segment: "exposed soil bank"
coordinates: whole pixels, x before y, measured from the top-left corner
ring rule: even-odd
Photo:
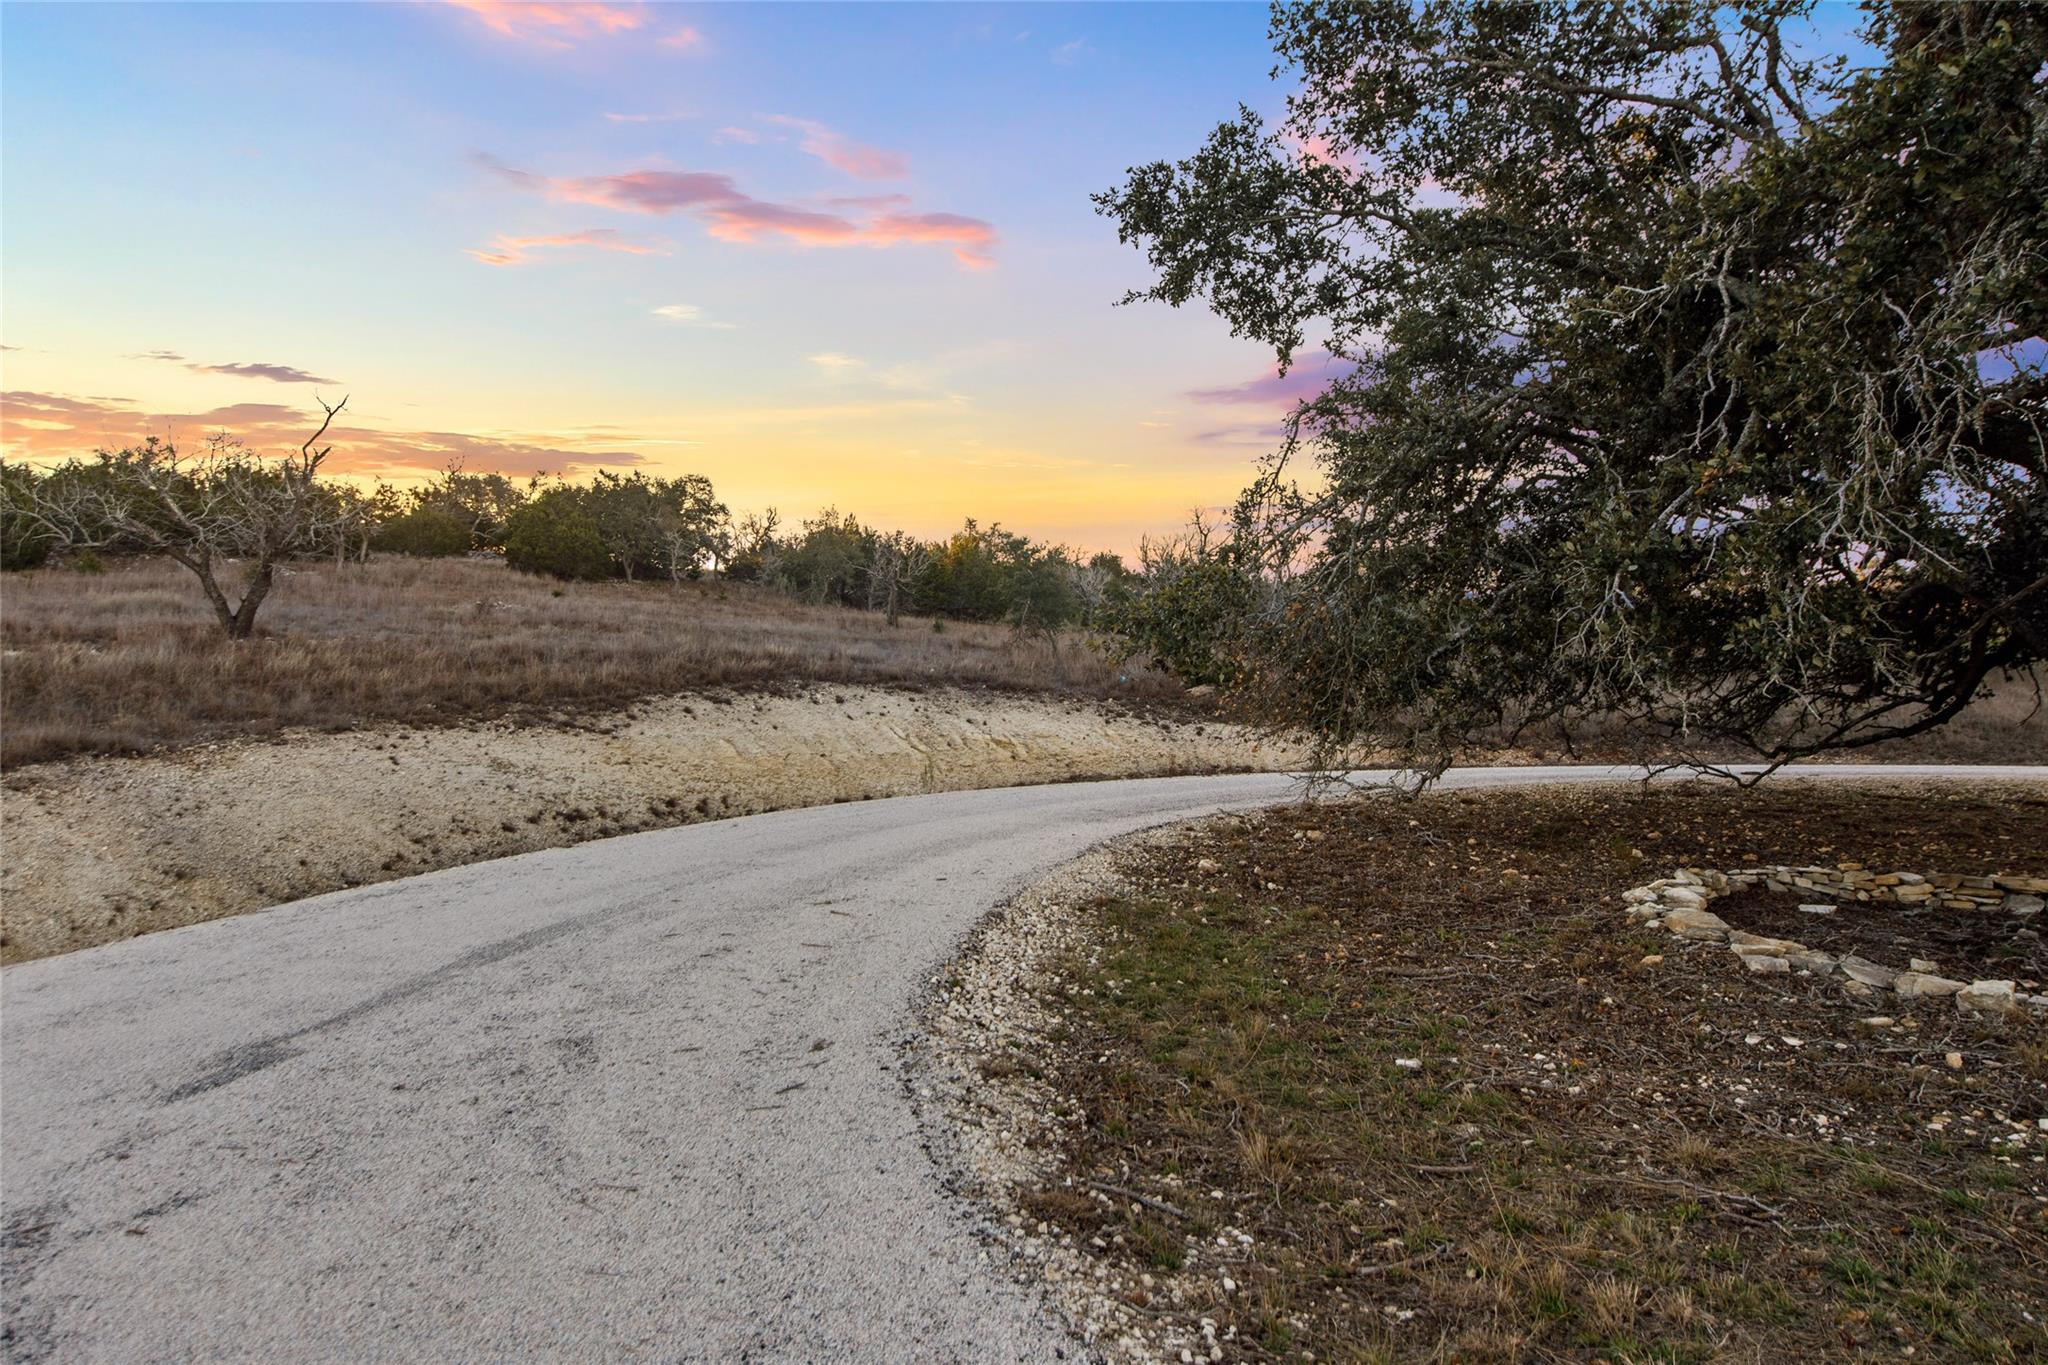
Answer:
[[[1093,704],[955,692],[823,687],[788,696],[676,697],[566,727],[383,728],[207,746],[157,757],[86,759],[34,766],[10,775],[0,809],[0,961],[19,961],[235,914],[339,888],[644,829],[787,808],[918,793],[1085,779],[1298,767],[1304,754],[1236,727],[1118,713]]]

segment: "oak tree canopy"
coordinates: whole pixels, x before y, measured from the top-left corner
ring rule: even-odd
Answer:
[[[1203,659],[1268,719],[1308,725],[1333,744],[1393,736],[1429,769],[1474,735],[1533,720],[1615,716],[1687,754],[1743,750],[1777,761],[1918,732],[1948,721],[1992,679],[2048,658],[2048,497],[2042,486],[2048,394],[2048,6],[1996,3],[1869,5],[1863,35],[1880,57],[1866,68],[1815,53],[1802,0],[1472,4],[1316,0],[1276,7],[1271,28],[1282,71],[1299,81],[1277,128],[1243,108],[1187,160],[1137,167],[1097,204],[1149,258],[1157,282],[1132,298],[1205,303],[1242,335],[1270,345],[1283,367],[1324,351],[1334,377],[1244,494],[1199,599]],[[1136,602],[1125,628],[1186,648],[1187,621]]]

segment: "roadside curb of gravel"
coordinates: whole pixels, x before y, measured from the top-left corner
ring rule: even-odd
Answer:
[[[1023,1207],[1022,1194],[1049,1186],[1106,1204],[1113,1196],[1064,1170],[1062,1148],[1085,1118],[1079,1101],[1057,1088],[1057,1069],[1039,1064],[1056,1050],[1064,1019],[1053,998],[1077,989],[1056,975],[1053,964],[1083,953],[1091,959],[1103,949],[1087,926],[1091,901],[1131,889],[1128,874],[1138,857],[1162,848],[1198,843],[1209,830],[1260,819],[1253,813],[1220,815],[1150,830],[1102,845],[1024,888],[985,918],[927,983],[916,1011],[921,1029],[903,1045],[901,1075],[946,1190],[964,1203],[989,1260],[1056,1306],[1096,1358],[1111,1362],[1165,1362],[1221,1356],[1213,1322],[1200,1321],[1183,1274],[1138,1272],[1117,1264]],[[1160,1305],[1143,1309],[1129,1300],[1133,1295]],[[1186,1313],[1188,1324],[1165,1317]]]

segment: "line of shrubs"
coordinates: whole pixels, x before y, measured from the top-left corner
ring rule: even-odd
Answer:
[[[406,491],[318,477],[298,496],[290,556],[361,562],[378,553],[431,557],[495,553],[516,570],[581,581],[697,578],[707,572],[774,587],[807,601],[882,611],[893,621],[905,612],[1048,629],[1091,621],[1136,585],[1119,557],[1084,554],[970,519],[952,536],[934,541],[883,530],[831,509],[788,529],[773,511],[735,521],[706,477],[600,473],[583,483],[452,471]],[[261,460],[176,460],[154,451],[108,454],[47,469],[0,463],[0,566],[19,570],[43,564],[59,543],[88,555],[173,552],[182,504],[192,509],[205,554],[226,559],[259,553],[253,540],[275,535],[260,483],[276,476]],[[225,500],[256,510],[238,519],[211,515]],[[80,524],[102,515],[113,529]]]

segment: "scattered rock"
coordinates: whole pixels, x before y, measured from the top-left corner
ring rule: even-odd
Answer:
[[[1940,966],[1938,962],[1922,958],[1911,958],[1908,965],[1911,972],[1934,974],[1939,972]]]
[[[1888,988],[1893,985],[1898,975],[1895,971],[1855,955],[1846,955],[1839,959],[1839,968],[1855,982],[1868,987]]]
[[[1732,948],[1739,954],[1764,953],[1781,956],[1806,951],[1805,945],[1793,941],[1756,935],[1745,931],[1730,929],[1727,938]]]
[[[1640,960],[1640,965],[1647,966],[1654,966],[1660,964],[1664,961],[1664,955],[1659,953],[1653,953],[1643,956]]]
[[[1757,974],[1781,974],[1790,972],[1790,963],[1785,957],[1773,956],[1758,952],[1745,952],[1740,955],[1740,959],[1747,970]]]
[[[1802,913],[1817,915],[1830,915],[1834,913],[1836,908],[1833,904],[1823,903],[1813,903],[1809,904],[1801,904],[1796,908]]]
[[[1929,974],[1911,971],[1897,975],[1892,984],[1894,990],[1902,999],[1915,999],[1956,994],[1964,990],[1967,983]]]
[[[1699,908],[1683,908],[1670,912],[1665,919],[1665,927],[1675,935],[1687,939],[1705,941],[1722,941],[1728,936],[1729,926],[1723,919],[1709,911]]]
[[[1956,993],[1958,1006],[1969,1012],[1986,1015],[2004,1015],[2019,1009],[2015,982],[2010,980],[1994,980],[1986,979],[1971,982]]]
[[[1878,1015],[1861,1018],[1857,1022],[1858,1026],[1869,1031],[1880,1031],[1888,1029],[1894,1026],[1896,1022],[1893,1016]]]
[[[2031,916],[2040,914],[2048,903],[2042,896],[2014,893],[2004,897],[2003,908],[2009,913],[2021,916]]]

